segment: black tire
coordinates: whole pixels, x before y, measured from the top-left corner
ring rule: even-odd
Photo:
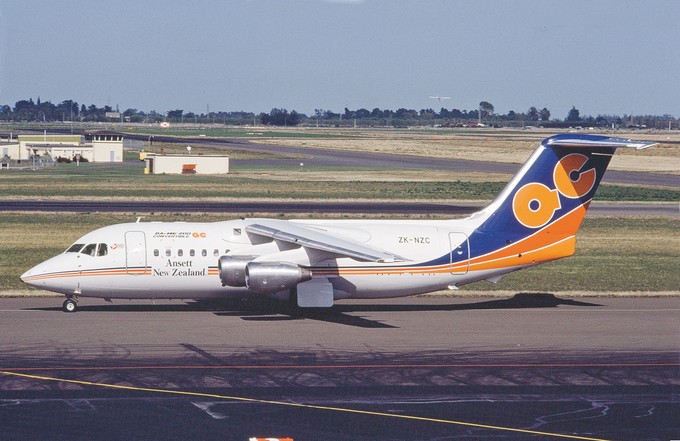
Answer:
[[[66,299],[68,300],[65,300],[62,307],[64,312],[71,313],[76,312],[77,308],[77,304],[74,300],[70,299]]]

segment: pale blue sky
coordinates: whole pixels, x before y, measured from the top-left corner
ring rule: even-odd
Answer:
[[[564,118],[573,104],[584,114],[669,114],[680,118],[680,0],[640,1],[574,1],[316,0],[123,0],[101,1],[73,0],[0,0],[0,104],[13,105],[18,99],[39,98],[57,103],[72,98],[80,103],[163,112],[174,109],[197,112],[223,110],[268,111],[275,106],[310,114],[317,108],[336,111],[361,108],[455,108],[472,110],[483,100],[491,102],[499,113],[526,111],[531,106],[550,108],[553,117]],[[449,96],[453,99],[440,103],[428,98],[432,95]]]

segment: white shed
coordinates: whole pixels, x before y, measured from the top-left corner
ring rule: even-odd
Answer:
[[[146,163],[145,174],[227,174],[229,171],[229,156],[219,155],[176,155],[172,154],[166,155],[148,154],[145,159]]]

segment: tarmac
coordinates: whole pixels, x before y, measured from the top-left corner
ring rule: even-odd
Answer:
[[[504,298],[419,297],[384,300],[342,301],[329,310],[299,311],[278,303],[265,301],[182,302],[178,301],[123,301],[109,304],[97,299],[82,299],[77,313],[63,313],[60,298],[0,298],[0,423],[2,439],[173,439],[246,440],[252,437],[287,437],[299,440],[579,439],[584,440],[680,440],[680,297],[574,298],[548,293],[517,293]]]

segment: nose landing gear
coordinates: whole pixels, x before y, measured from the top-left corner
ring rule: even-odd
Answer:
[[[62,308],[64,312],[71,313],[76,312],[77,308],[77,298],[73,297],[68,297],[64,302],[62,306]]]

